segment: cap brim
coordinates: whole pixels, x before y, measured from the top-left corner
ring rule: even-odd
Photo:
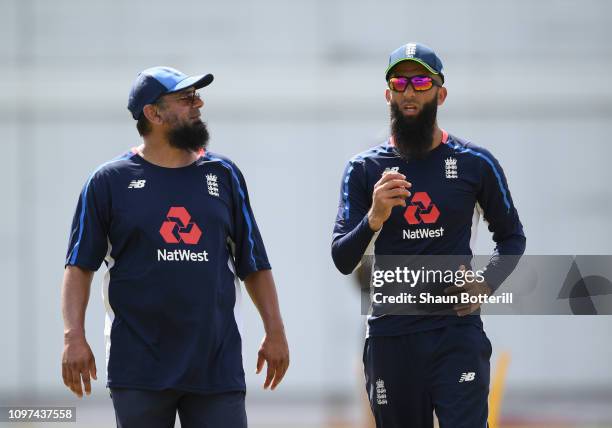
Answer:
[[[391,64],[390,64],[385,73],[385,76],[388,80],[388,75],[392,68],[394,67],[398,64],[402,62],[409,61],[417,62],[418,63],[425,67],[428,71],[435,75],[441,75],[441,73],[437,72],[428,65],[428,64],[421,60],[417,58],[403,58]]]
[[[167,91],[166,93],[170,93],[179,91],[190,87],[194,87],[197,89],[207,86],[214,80],[213,74],[207,74],[205,75],[200,75],[192,76],[188,77],[180,82],[173,88]]]

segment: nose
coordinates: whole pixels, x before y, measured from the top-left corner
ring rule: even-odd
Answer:
[[[196,97],[193,103],[193,107],[199,109],[203,107],[204,106],[204,102],[202,98],[198,97]]]
[[[413,98],[416,94],[416,92],[413,87],[412,84],[408,84],[405,90],[402,94],[405,98]]]

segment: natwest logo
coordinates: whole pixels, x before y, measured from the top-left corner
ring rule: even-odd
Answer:
[[[182,242],[186,244],[197,244],[202,236],[202,232],[196,223],[191,221],[191,216],[187,210],[183,207],[171,207],[166,215],[167,219],[163,222],[159,232],[166,243],[175,244]]]
[[[433,204],[427,192],[416,192],[411,200],[410,204],[405,211],[404,216],[407,222],[412,225],[421,224],[419,223],[431,224],[436,223],[440,215],[440,212],[435,204]]]

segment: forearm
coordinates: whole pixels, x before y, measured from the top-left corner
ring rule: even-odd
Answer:
[[[332,257],[336,266],[340,272],[346,275],[351,273],[358,265],[375,233],[370,227],[367,216],[364,216],[361,222],[351,231],[345,235],[334,239],[332,246]]]
[[[76,266],[67,266],[64,273],[62,288],[62,312],[64,323],[64,336],[66,340],[75,339],[80,339],[85,337],[84,324],[85,326],[85,313],[89,298],[91,284],[93,276],[93,272]]]
[[[273,277],[271,270],[261,270],[250,274],[244,280],[245,286],[252,300],[257,308],[263,322],[264,328],[267,334],[282,332],[284,335],[284,327],[280,311],[277,293]]]
[[[485,275],[485,279],[492,290],[495,291],[513,271],[525,250],[526,242],[526,238],[521,235],[511,235],[511,236],[498,242],[494,253],[486,269]]]

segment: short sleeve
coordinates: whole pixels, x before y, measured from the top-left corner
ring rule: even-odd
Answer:
[[[73,218],[66,260],[64,265],[75,265],[95,272],[100,266],[106,255],[108,246],[109,215],[110,199],[109,191],[102,173],[94,173],[86,183],[81,192]]]
[[[240,170],[232,163],[226,163],[230,171],[232,184],[233,212],[233,229],[231,235],[234,259],[238,277],[242,280],[251,273],[257,271],[271,269],[261,235],[254,217],[250,202],[246,183]]]

